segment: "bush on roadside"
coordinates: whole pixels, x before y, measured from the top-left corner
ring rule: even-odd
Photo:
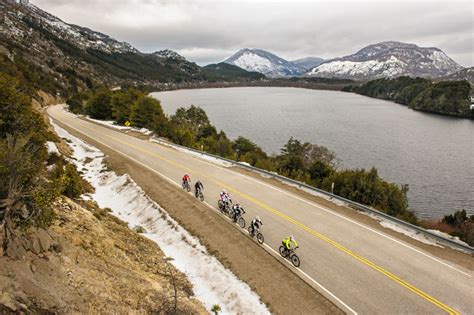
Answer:
[[[458,237],[463,241],[467,243],[472,246],[474,246],[474,215],[468,216],[464,209],[455,212],[455,214],[447,215],[442,219],[441,223],[447,224],[453,228],[453,230],[450,234]]]

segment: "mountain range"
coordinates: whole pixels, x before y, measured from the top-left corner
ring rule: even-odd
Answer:
[[[173,51],[167,49],[151,53],[143,53],[128,43],[119,41],[105,34],[77,25],[69,24],[31,4],[23,5],[0,1],[0,70],[6,71],[8,62],[15,64],[18,69],[30,69],[38,82],[46,82],[44,78],[49,77],[48,84],[41,84],[49,87],[50,92],[69,89],[82,90],[98,84],[114,85],[119,84],[158,84],[162,83],[236,81],[259,80],[263,78],[262,74],[268,77],[299,77],[334,78],[364,80],[382,77],[393,77],[403,75],[429,77],[447,77],[464,69],[438,48],[425,48],[398,42],[385,42],[368,46],[353,54],[344,57],[325,60],[315,57],[309,57],[290,61],[261,49],[242,49],[221,63],[201,67]],[[467,70],[465,76],[472,76]]]
[[[387,77],[405,76],[435,78],[449,75],[464,69],[438,48],[430,48],[420,47],[416,45],[393,41],[388,41],[367,46],[355,53],[344,57],[325,60],[314,57],[309,57],[293,61],[288,61],[272,53],[259,49],[242,49],[224,61],[224,62],[238,66],[249,71],[256,71],[271,77],[288,77],[299,76],[366,80]]]

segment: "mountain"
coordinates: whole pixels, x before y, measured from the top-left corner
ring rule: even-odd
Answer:
[[[203,68],[204,71],[209,78],[213,78],[214,81],[220,80],[224,81],[241,80],[258,80],[266,77],[262,73],[251,71],[247,71],[237,66],[230,64],[221,62],[223,63],[211,64],[204,67]]]
[[[222,62],[232,64],[248,71],[256,71],[270,77],[274,77],[297,76],[299,73],[299,69],[296,69],[294,65],[290,62],[269,52],[259,49],[252,49],[244,48]]]
[[[474,67],[469,67],[471,68],[466,68],[454,73],[447,76],[437,78],[437,80],[444,81],[455,81],[464,80],[468,81],[471,85],[474,85]]]
[[[206,76],[200,67],[174,52],[166,50],[151,54],[143,53],[127,43],[118,41],[107,35],[77,25],[69,24],[31,4],[21,5],[0,1],[0,60],[8,60],[20,67],[34,69],[39,77],[45,76],[54,77],[54,90],[81,89],[97,84],[146,83],[195,81],[206,80]]]
[[[406,76],[434,78],[451,74],[462,69],[462,67],[446,55],[444,52],[437,48],[430,48],[420,47],[416,45],[392,41],[377,43],[379,44],[370,45],[351,55],[326,61],[309,71],[307,75],[311,76],[344,78],[351,79],[364,79],[362,80],[390,77]]]
[[[222,62],[234,65],[249,71],[259,72],[269,77],[291,77],[300,76],[307,72],[308,70],[321,63],[322,59],[313,57],[305,58],[293,61],[286,60],[276,55],[261,49],[252,49],[244,48]]]
[[[303,70],[305,72],[306,72],[319,65],[323,62],[324,62],[324,59],[316,57],[307,57],[305,58],[299,59],[291,61],[291,63],[297,66]]]

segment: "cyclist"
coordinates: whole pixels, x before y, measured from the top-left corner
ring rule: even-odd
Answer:
[[[244,214],[245,212],[245,211],[242,206],[238,203],[237,203],[232,207],[233,215],[233,221],[236,222],[237,222],[237,218]]]
[[[186,187],[191,181],[190,177],[187,173],[185,174],[184,175],[182,179],[182,183],[183,187]]]
[[[198,197],[199,193],[200,190],[201,192],[204,188],[203,185],[199,179],[195,184],[194,186],[195,190],[195,196]]]
[[[224,206],[228,206],[230,201],[231,203],[232,201],[229,195],[226,190],[223,190],[220,194],[220,198],[222,201],[224,205]]]
[[[293,249],[295,249],[299,247],[297,243],[295,238],[293,236],[289,236],[289,237],[284,238],[282,242],[283,246],[284,246],[286,251],[288,252]]]
[[[258,230],[263,223],[260,218],[261,217],[257,216],[251,221],[250,225],[251,229],[251,233],[252,235],[254,234],[256,230]]]

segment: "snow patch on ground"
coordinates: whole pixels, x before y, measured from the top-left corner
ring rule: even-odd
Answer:
[[[118,125],[114,121],[100,120],[94,119],[86,116],[85,118],[88,120],[98,124],[106,126],[114,129],[121,130],[126,130],[133,131],[141,133],[145,135],[151,135],[153,132],[145,128],[140,128],[130,127]]]
[[[60,154],[58,149],[55,143],[51,141],[47,141],[46,144],[47,150],[49,154],[50,154],[54,153],[59,155]]]
[[[118,176],[113,171],[107,171],[104,162],[105,156],[101,151],[85,143],[81,140],[73,136],[63,129],[52,123],[59,136],[68,140],[74,156],[76,166],[84,172],[84,177],[90,181],[96,192],[90,196],[102,207],[107,207],[111,209],[113,214],[125,221],[132,227],[141,226],[145,228],[147,233],[143,235],[156,242],[166,255],[173,258],[170,262],[186,275],[193,285],[196,297],[210,310],[214,304],[220,305],[223,314],[269,314],[268,310],[264,304],[260,302],[259,297],[247,284],[239,280],[232,272],[227,269],[213,256],[209,254],[204,246],[195,238],[173,220],[166,211],[148,197],[140,187],[127,175]],[[86,164],[86,158],[93,160]]]
[[[234,165],[233,164],[224,160],[210,156],[204,153],[200,153],[195,151],[190,150],[184,147],[176,145],[167,141],[157,138],[153,137],[149,140],[152,142],[157,143],[164,146],[172,148],[190,155],[192,155],[199,158],[210,162],[214,164],[226,167],[230,167]]]

